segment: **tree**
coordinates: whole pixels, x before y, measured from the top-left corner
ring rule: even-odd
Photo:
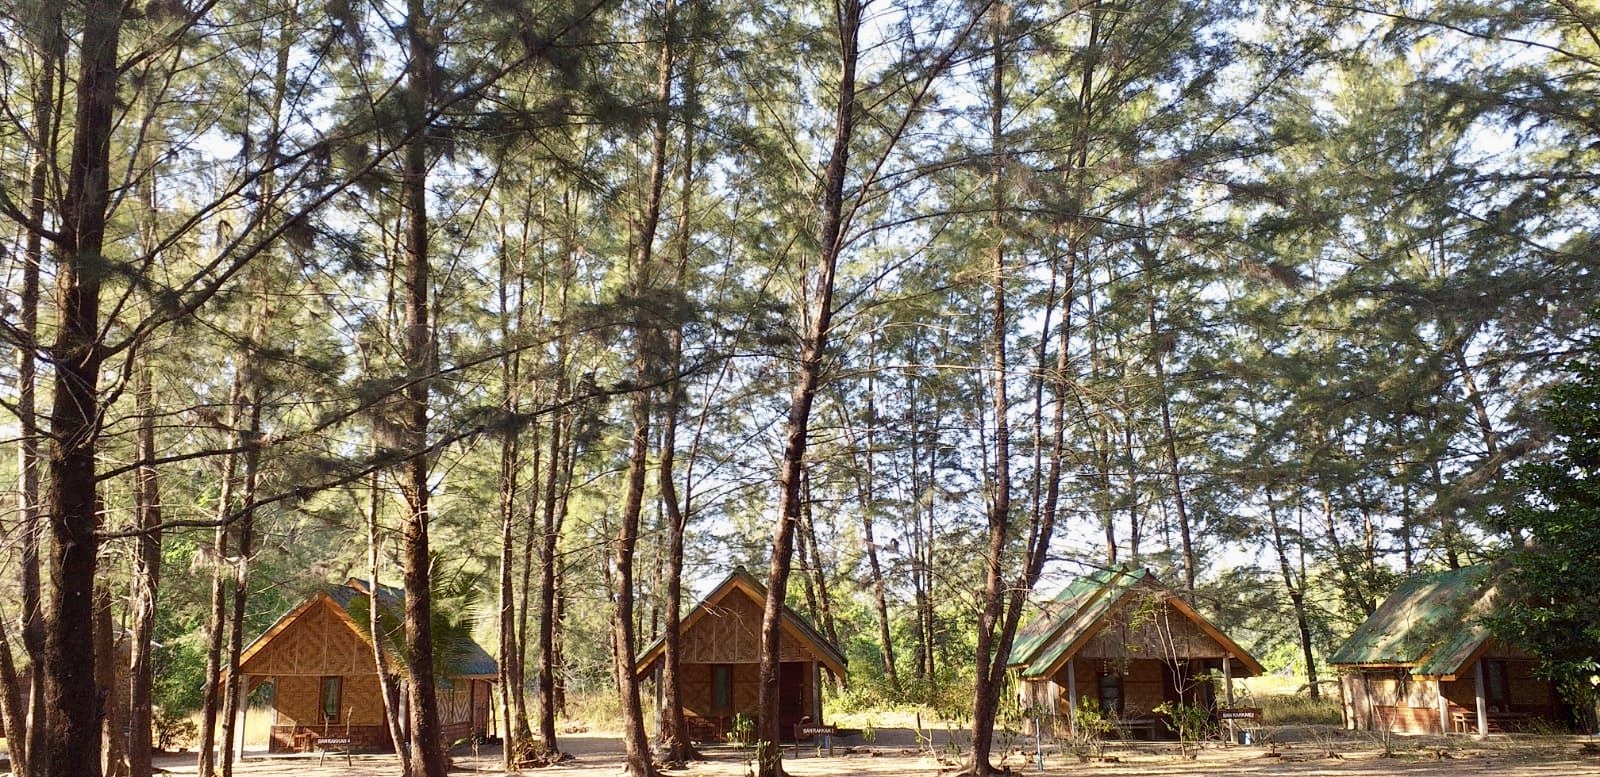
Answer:
[[[1600,339],[1586,348],[1587,356],[1566,366],[1571,381],[1552,388],[1542,413],[1555,442],[1554,455],[1548,460],[1525,463],[1514,470],[1514,483],[1520,497],[1502,518],[1510,531],[1527,536],[1526,545],[1508,551],[1497,612],[1489,621],[1493,630],[1507,643],[1522,646],[1540,661],[1539,672],[1558,684],[1569,700],[1587,702],[1590,709],[1600,696],[1594,677],[1600,672],[1600,617],[1593,604],[1600,599],[1600,576],[1593,575],[1594,559],[1600,558]]]

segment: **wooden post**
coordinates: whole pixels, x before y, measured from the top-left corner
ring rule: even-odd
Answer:
[[[1225,651],[1222,661],[1222,671],[1225,688],[1225,703],[1227,708],[1231,709],[1234,705],[1234,698],[1231,673],[1231,655]],[[1231,718],[1226,721],[1225,735],[1227,740],[1225,744],[1231,746],[1235,741],[1235,726]]]
[[[655,664],[654,677],[654,695],[655,715],[658,726],[658,737],[661,742],[666,742],[668,731],[668,724],[664,711],[664,669],[666,661],[664,654]]]
[[[243,762],[245,747],[245,724],[251,688],[250,675],[242,675],[241,680],[243,684],[243,693],[239,705],[235,741],[236,753],[235,762]]]
[[[822,677],[821,662],[812,662],[813,674],[812,692],[813,696],[813,719],[819,727],[825,723],[822,713]]]
[[[1069,734],[1075,737],[1077,733],[1076,728],[1075,714],[1078,704],[1078,700],[1075,665],[1075,658],[1069,658],[1067,663],[1069,708],[1068,713],[1068,724]]]
[[[1443,692],[1443,679],[1436,679],[1435,684],[1437,695],[1437,702],[1441,734],[1446,735],[1452,733],[1449,720],[1448,707],[1448,701]]]
[[[1485,677],[1483,661],[1480,657],[1475,663],[1475,683],[1477,722],[1480,736],[1487,736],[1488,730],[1487,703],[1485,689]]]

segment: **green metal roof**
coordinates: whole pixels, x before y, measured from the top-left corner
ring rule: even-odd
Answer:
[[[1010,668],[1020,668],[1023,677],[1040,677],[1069,649],[1092,630],[1101,617],[1111,610],[1124,593],[1151,575],[1147,569],[1135,569],[1119,566],[1097,572],[1075,580],[1050,601],[1041,606],[1042,613],[1023,628],[1014,640]]]
[[[1418,676],[1454,675],[1490,635],[1479,618],[1491,597],[1488,585],[1489,567],[1482,565],[1412,577],[1402,583],[1340,647],[1329,660],[1331,664],[1410,666]]]

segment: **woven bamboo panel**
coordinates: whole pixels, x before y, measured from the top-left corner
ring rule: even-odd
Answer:
[[[470,723],[472,695],[469,681],[459,680],[449,689],[441,687],[436,690],[436,697],[441,724]]]
[[[731,664],[756,663],[760,661],[759,636],[763,604],[742,591],[736,589],[719,601],[705,604],[706,614],[690,627],[683,637],[683,663],[712,663]],[[813,661],[817,658],[803,646],[790,639],[780,639],[780,655],[782,661]]]
[[[343,694],[341,706],[341,715],[348,715],[352,725],[385,725],[381,688],[376,673],[372,674],[343,676]]]
[[[320,677],[291,675],[277,678],[275,707],[279,725],[311,725],[320,723]]]
[[[297,675],[317,676],[336,675],[376,674],[376,667],[369,642],[333,609],[337,606],[323,598],[310,607],[283,630],[279,632],[246,663],[242,670],[245,674],[282,676]]]
[[[680,683],[683,705],[686,711],[705,717],[712,716],[711,704],[712,700],[711,667],[706,664],[684,664],[681,670],[682,677]]]
[[[759,706],[759,664],[738,664],[733,667],[732,689],[733,693],[733,706],[735,711],[744,713],[753,717]]]

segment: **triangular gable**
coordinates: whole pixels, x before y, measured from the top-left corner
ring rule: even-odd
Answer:
[[[332,648],[325,644],[329,640],[320,638],[310,649],[324,651],[322,660],[299,655],[298,663],[320,664],[329,670],[322,674],[343,674],[376,673],[376,664],[365,626],[357,622],[348,610],[354,601],[367,598],[367,583],[352,577],[345,585],[334,585],[309,597],[276,621],[241,653],[240,666],[243,673],[254,674],[249,663],[287,640],[305,639],[304,630],[328,630],[333,636]],[[465,639],[454,648],[458,653],[449,672],[441,672],[439,676],[463,679],[495,679],[498,675],[498,664],[476,640]],[[379,585],[378,603],[399,618],[403,612],[403,590],[392,587]],[[405,673],[404,662],[392,655],[391,669]],[[360,646],[359,652],[347,650],[352,641]],[[258,673],[273,674],[272,670]]]
[[[766,589],[748,572],[741,567],[735,570],[691,609],[678,626],[679,636],[690,634],[695,627],[722,607],[729,597],[742,597],[756,604],[758,611],[765,606]],[[847,662],[841,651],[785,604],[780,625],[783,640],[792,640],[805,648],[836,677],[844,678]],[[658,637],[643,650],[635,665],[636,675],[644,676],[652,664],[661,657],[665,649],[664,637]],[[759,621],[753,627],[759,631]]]
[[[1019,633],[1019,649],[1008,664],[1024,678],[1037,679],[1053,677],[1112,621],[1119,612],[1142,597],[1153,595],[1172,608],[1241,663],[1247,675],[1260,675],[1265,671],[1256,659],[1180,597],[1165,586],[1148,570],[1119,566],[1078,579],[1043,608],[1044,612]]]
[[[345,610],[325,592],[315,594],[281,617],[241,653],[240,670],[242,674],[319,675],[342,675],[376,673],[376,667],[369,640]]]

